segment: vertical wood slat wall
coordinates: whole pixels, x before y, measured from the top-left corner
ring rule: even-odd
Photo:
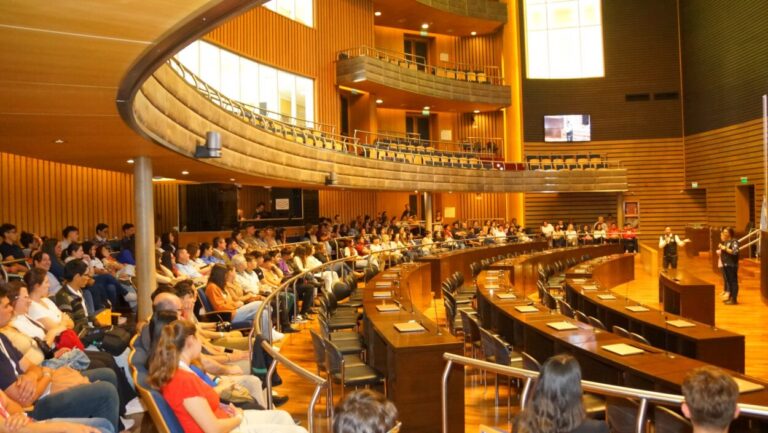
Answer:
[[[365,0],[315,1],[315,20],[313,29],[261,7],[256,8],[222,25],[207,35],[205,39],[259,62],[315,79],[315,117],[318,122],[340,126],[340,104],[335,85],[335,62],[338,51],[364,45],[373,47],[373,3]]]
[[[134,201],[133,178],[131,174],[64,164],[0,152],[0,223],[12,223],[22,230],[50,237],[60,237],[62,229],[69,224],[79,228],[81,240],[90,239],[95,235],[95,225],[102,222],[108,224],[112,235],[119,236],[122,223],[134,221]],[[178,200],[178,184],[170,182],[154,183],[155,232],[159,234],[178,226],[179,215]]]
[[[568,154],[589,152],[604,155],[612,162],[620,162],[627,170],[629,189],[624,195],[624,201],[639,201],[639,230],[641,239],[652,239],[668,225],[679,233],[683,232],[686,223],[706,222],[706,204],[699,191],[686,189],[684,172],[685,164],[682,138],[663,139],[608,141],[563,144],[535,142],[525,143],[525,154]],[[616,214],[615,195],[607,193],[602,201],[595,197],[589,201],[580,202],[565,194],[525,194],[525,217],[529,226],[540,223],[544,219],[556,218],[569,212],[581,214],[594,207],[594,219],[598,216],[597,212],[603,209],[613,209],[612,214]]]
[[[759,224],[761,203],[764,192],[763,177],[763,156],[762,119],[754,120],[685,137],[686,170],[685,177],[687,186],[692,182],[698,182],[699,188],[706,191],[707,221],[711,226],[734,226],[736,222],[736,189],[740,184],[740,177],[747,177],[750,184],[755,185],[755,225]],[[745,227],[735,227],[737,231],[742,231]]]
[[[434,199],[434,212],[441,211],[444,217],[445,223],[451,223],[456,220],[477,219],[483,220],[500,218],[507,219],[508,217],[505,210],[506,193],[437,193]],[[446,208],[455,207],[455,217],[451,218],[446,217]]]
[[[79,227],[81,240],[93,237],[96,223],[103,222],[110,226],[113,234],[119,233],[121,224],[133,220],[133,176],[129,174],[58,163],[6,153],[0,153],[0,221],[13,223],[21,230],[33,232],[40,235],[60,237],[62,228],[71,224]]]
[[[319,212],[321,216],[332,218],[336,215],[341,215],[342,221],[349,222],[358,215],[369,215],[374,216],[378,213],[377,204],[376,191],[349,191],[327,190],[319,190]]]

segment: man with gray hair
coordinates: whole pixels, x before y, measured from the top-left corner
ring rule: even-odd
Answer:
[[[236,272],[235,282],[241,287],[246,294],[259,295],[261,291],[260,288],[260,284],[258,276],[253,270],[249,268],[247,260],[245,256],[241,254],[233,256],[232,262]]]

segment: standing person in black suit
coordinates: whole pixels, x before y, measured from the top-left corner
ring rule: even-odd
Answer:
[[[571,355],[561,354],[549,358],[543,365],[529,402],[526,407],[515,419],[513,426],[513,433],[553,433],[558,432],[581,433],[608,433],[608,425],[604,422],[587,418],[583,403],[583,395],[581,385],[581,370],[579,364]]]
[[[722,266],[723,273],[726,299],[723,302],[728,305],[733,305],[737,304],[738,286],[738,271],[739,249],[738,241],[734,237],[734,230],[730,227],[725,227],[721,233],[721,242],[718,249],[723,267]]]
[[[660,236],[659,247],[663,249],[663,270],[667,270],[670,266],[673,269],[677,269],[678,255],[678,247],[683,247],[686,243],[690,242],[690,239],[685,240],[681,240],[678,235],[674,234],[671,229],[671,227],[666,227],[664,234]]]

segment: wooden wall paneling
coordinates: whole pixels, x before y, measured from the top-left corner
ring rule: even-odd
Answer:
[[[406,129],[405,118],[406,111],[402,110],[383,108],[376,108],[378,131],[405,133]]]
[[[368,215],[375,216],[377,212],[376,192],[372,191],[351,191],[329,190],[319,190],[319,202],[320,216],[332,218],[337,214],[341,215],[343,221],[348,222],[360,215]]]
[[[750,121],[685,137],[685,178],[687,186],[692,182],[698,182],[699,187],[706,190],[707,223],[714,226],[736,225],[736,189],[740,184],[741,177],[747,177],[748,183],[755,185],[755,224],[759,223],[762,198],[765,193],[763,182],[763,161],[762,124],[761,118]],[[735,227],[737,231],[742,231],[745,227]]]
[[[339,127],[340,115],[340,104],[335,85],[335,62],[337,53],[342,50],[365,45],[374,46],[373,3],[366,0],[343,0],[334,2],[324,1],[315,2],[315,21],[313,29],[261,7],[252,10],[229,21],[205,36],[206,40],[218,44],[242,55],[272,66],[315,79],[315,116],[317,121]]]
[[[525,216],[528,227],[538,227],[544,219],[554,225],[557,221],[562,219],[566,223],[571,222],[577,227],[584,224],[593,224],[596,220],[596,216],[601,215],[607,216],[611,215],[616,216],[616,209],[617,193],[583,193],[579,194],[571,193],[549,194],[530,193],[525,195],[526,204],[525,209]]]
[[[404,209],[405,204],[409,204],[409,197],[412,192],[376,192],[376,212],[377,214],[383,211],[386,211],[389,218],[396,217],[400,217]]]
[[[155,233],[159,235],[165,232],[172,231],[174,228],[179,229],[179,184],[174,182],[156,182],[153,186],[155,221]]]
[[[0,221],[13,223],[21,230],[33,232],[43,236],[60,237],[62,228],[72,224],[79,228],[83,240],[93,237],[96,223],[105,222],[112,228],[112,233],[116,235],[124,222],[133,220],[133,187],[132,176],[128,174],[57,163],[6,153],[0,153]]]
[[[681,137],[668,139],[607,141],[570,144],[531,142],[525,143],[525,154],[568,154],[589,152],[604,155],[613,163],[620,162],[627,171],[629,190],[624,193],[624,201],[638,201],[640,206],[639,235],[641,239],[652,239],[668,225],[672,226],[675,231],[682,232],[685,224],[693,222],[707,222],[706,209],[699,193],[691,193],[685,189],[686,185],[684,171],[686,165]],[[542,218],[550,218],[562,214],[562,208],[567,208],[572,201],[569,196],[560,194],[543,201],[539,195],[525,194],[526,224],[533,227],[540,223]],[[598,200],[595,219],[601,209],[614,209],[610,212],[615,216],[615,199],[607,199],[603,202]]]
[[[502,42],[503,36],[501,28],[493,34],[455,38],[455,49],[456,57],[454,61],[458,63],[480,66],[494,66],[501,67],[502,48],[503,46]]]

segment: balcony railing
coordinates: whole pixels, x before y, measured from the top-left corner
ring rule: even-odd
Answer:
[[[501,160],[505,143],[502,138],[469,137],[462,141],[432,140],[423,139],[418,133],[406,133],[386,131],[375,132],[359,130],[355,130],[353,135],[360,143],[378,148],[378,149],[394,147],[421,153],[425,149],[432,149],[445,152],[453,152],[464,155],[470,154],[486,160]]]
[[[343,60],[348,58],[365,57],[370,57],[410,70],[423,72],[427,74],[458,81],[501,86],[505,83],[499,66],[486,66],[457,63],[442,62],[439,66],[427,64],[426,59],[419,56],[376,48],[362,46],[344,50],[338,53],[338,59]]]

